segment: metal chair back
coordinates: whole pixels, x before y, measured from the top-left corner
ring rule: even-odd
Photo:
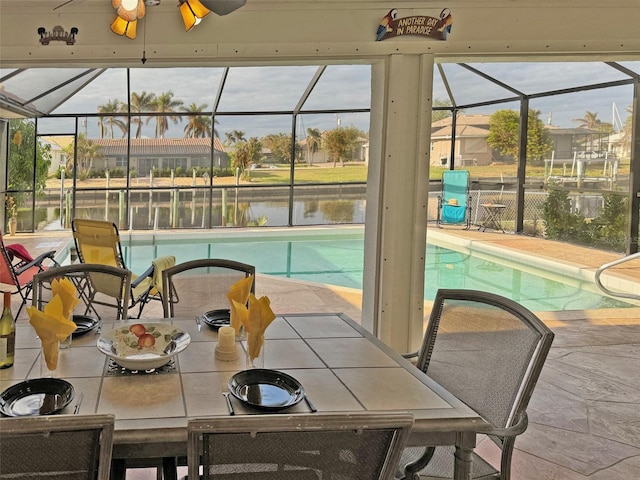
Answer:
[[[61,415],[55,416],[0,418],[0,479],[22,479],[45,478],[51,480],[108,480],[110,475],[110,463],[112,454],[114,423],[114,415]]]
[[[36,275],[33,282],[33,304],[37,309],[42,310],[52,297],[51,283],[56,279],[66,278],[72,282],[76,288],[81,301],[76,310],[83,309],[81,314],[95,316],[99,320],[104,317],[122,320],[127,318],[127,310],[131,278],[131,271],[107,265],[83,263],[62,266],[51,268]]]
[[[235,478],[249,478],[263,480],[338,478],[345,480],[385,480],[392,479],[403,448],[408,438],[414,417],[410,413],[370,412],[344,413],[337,412],[330,414],[230,416],[189,420],[188,429],[188,456],[189,478],[198,478],[198,469],[202,465],[205,480],[219,480]]]
[[[510,475],[511,461],[516,436],[524,432],[527,426],[526,409],[554,338],[553,332],[534,314],[513,300],[483,291],[456,289],[442,289],[437,292],[416,366],[481,415],[492,427],[484,431],[502,450],[501,466],[499,472],[478,457],[474,456],[474,473],[479,477],[490,474],[495,478],[508,479]],[[424,456],[408,471],[419,470],[421,475],[452,479],[453,457],[450,449],[437,448]]]
[[[191,318],[195,315],[201,316],[208,311],[224,309],[229,310],[229,301],[227,295],[230,287],[239,280],[251,276],[255,276],[255,266],[235,261],[223,259],[198,259],[176,265],[163,271],[163,297],[164,317],[169,318],[180,317]],[[255,280],[251,287],[251,293],[255,293]]]

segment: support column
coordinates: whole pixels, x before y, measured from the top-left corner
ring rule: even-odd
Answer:
[[[632,141],[630,152],[630,173],[629,190],[628,241],[626,250],[626,254],[629,255],[638,252],[639,246],[638,238],[640,234],[639,230],[640,214],[640,79],[636,79],[634,83],[633,97],[631,113],[632,117],[631,137]]]
[[[432,98],[433,56],[421,54],[403,55],[391,55],[385,64],[374,65],[372,91],[371,163],[368,182],[362,325],[398,352],[414,351],[422,340],[424,317],[424,278],[429,170],[430,134]]]

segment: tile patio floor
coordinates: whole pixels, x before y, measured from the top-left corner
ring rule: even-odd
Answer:
[[[516,442],[512,473],[513,480],[640,480],[640,308],[580,310],[535,313],[557,334],[529,407],[529,428]],[[258,275],[256,286],[259,295],[269,295],[275,313],[301,313],[310,311],[343,312],[355,320],[360,321],[359,292],[336,288],[331,289],[311,284]],[[515,250],[562,264],[576,266],[588,271],[619,257],[619,255],[542,240],[500,233],[452,230],[447,233],[497,248],[501,251]],[[71,238],[68,232],[51,233],[5,237],[5,243],[21,242],[33,253],[59,248]],[[616,269],[616,274],[637,281],[640,295],[640,262]],[[131,470],[127,478],[133,480],[152,480],[156,478],[155,470]],[[489,440],[479,444],[478,450],[496,458],[496,449]],[[157,315],[151,310],[146,310],[146,316]]]

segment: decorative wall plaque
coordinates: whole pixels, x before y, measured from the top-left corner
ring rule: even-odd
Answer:
[[[409,35],[422,36],[438,40],[446,40],[448,35],[451,31],[452,23],[452,17],[449,9],[446,8],[441,11],[439,18],[427,16],[413,16],[401,18],[397,18],[398,9],[391,9],[381,21],[378,27],[376,35],[376,41],[380,41],[395,37]]]

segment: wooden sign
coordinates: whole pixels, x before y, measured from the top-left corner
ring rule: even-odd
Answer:
[[[395,37],[409,35],[422,36],[438,40],[447,40],[447,35],[451,32],[452,22],[450,9],[446,8],[441,11],[439,18],[427,16],[413,16],[401,18],[397,18],[397,9],[390,10],[380,23],[377,30],[376,41],[380,41]]]

